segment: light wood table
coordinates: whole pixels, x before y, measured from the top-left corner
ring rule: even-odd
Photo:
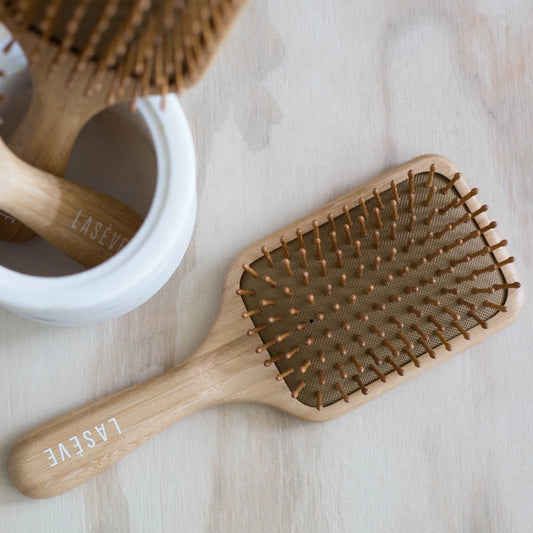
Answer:
[[[55,415],[156,374],[184,359],[201,341],[214,319],[227,266],[240,249],[394,166],[421,153],[438,152],[453,160],[480,192],[515,255],[528,296],[532,296],[533,182],[533,1],[440,1],[252,0],[205,79],[181,99],[194,134],[198,158],[199,209],[195,234],[185,259],[169,283],[145,305],[122,319],[93,327],[61,329],[36,324],[0,310],[0,458],[0,530],[7,532],[305,532],[453,532],[526,532],[533,528],[533,326],[528,305],[519,321],[506,330],[339,420],[322,424],[305,423],[268,408],[254,405],[228,405],[203,411],[177,424],[94,481],[56,499],[35,501],[20,495],[9,482],[5,464],[10,446],[23,432]]]

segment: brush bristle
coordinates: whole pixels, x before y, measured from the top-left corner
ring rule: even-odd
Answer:
[[[50,46],[55,49],[46,71],[48,76],[53,75],[64,63],[69,54],[74,54],[76,61],[66,77],[68,87],[73,88],[87,69],[93,69],[93,77],[84,89],[88,97],[102,90],[104,76],[112,76],[108,97],[110,103],[117,101],[124,93],[127,86],[131,84],[134,97],[155,93],[164,95],[169,92],[179,92],[197,81],[206,69],[215,50],[246,0],[80,0],[0,0],[0,16],[8,25],[17,41],[28,31],[40,36],[39,44],[26,52],[31,65],[42,61],[44,48]]]
[[[247,334],[259,336],[257,352],[266,354],[265,366],[276,365],[279,372],[277,379],[285,381],[294,397],[306,405],[320,409],[338,401],[349,401],[352,394],[367,394],[373,382],[386,381],[389,374],[404,375],[403,367],[410,363],[420,367],[420,356],[436,357],[435,349],[442,345],[451,352],[455,338],[470,339],[469,330],[477,326],[487,328],[491,318],[506,310],[507,289],[518,288],[519,283],[507,284],[500,269],[514,258],[498,262],[492,252],[507,243],[502,241],[490,246],[484,236],[495,228],[495,222],[480,228],[475,219],[487,206],[470,213],[466,202],[478,193],[475,188],[461,198],[455,187],[459,174],[450,180],[439,174],[432,164],[428,172],[415,175],[411,172],[401,183],[392,182],[387,191],[374,189],[372,197],[353,206],[345,206],[341,214],[333,213],[324,222],[313,220],[308,228],[297,229],[295,238],[282,237],[280,247],[272,251],[262,247],[262,257],[245,266],[239,290],[247,310],[243,316],[252,320],[254,325]]]

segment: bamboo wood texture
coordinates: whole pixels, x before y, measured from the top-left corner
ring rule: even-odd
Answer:
[[[29,165],[11,153],[0,139],[0,210],[10,213],[65,254],[87,267],[93,267],[107,260],[124,247],[135,234],[143,222],[142,217],[125,204],[107,195],[72,182],[64,180]]]
[[[532,367],[533,325],[530,305],[533,294],[533,190],[531,186],[533,131],[533,5],[526,1],[487,0],[483,2],[401,0],[348,2],[344,0],[253,0],[203,81],[180,99],[193,131],[197,151],[199,200],[195,236],[179,269],[161,292],[126,317],[92,327],[59,329],[30,322],[0,309],[1,425],[0,512],[3,530],[12,533],[101,532],[134,533],[217,532],[223,533],[456,532],[523,532],[531,530],[533,491]],[[185,418],[88,483],[53,499],[30,501],[15,488],[7,473],[7,454],[17,438],[44,421],[153,376],[181,363],[203,340],[216,315],[225,273],[236,254],[253,242],[415,155],[434,151],[447,155],[480,191],[516,259],[526,295],[526,309],[517,322],[482,343],[341,418],[324,424],[308,424],[276,410],[246,403],[215,406]]]
[[[479,325],[470,330],[470,340],[454,338],[452,351],[446,351],[444,344],[436,347],[434,359],[426,353],[417,359],[422,366],[417,367],[411,362],[403,367],[403,375],[390,374],[386,382],[377,381],[368,386],[369,394],[353,393],[349,403],[336,402],[319,411],[292,399],[285,383],[276,379],[275,365],[268,367],[262,364],[264,357],[256,352],[257,340],[246,335],[241,315],[245,309],[240,297],[235,294],[241,275],[241,264],[254,262],[262,243],[273,249],[282,235],[289,235],[313,219],[325,220],[329,213],[342,213],[343,206],[356,204],[359,198],[371,199],[375,188],[385,189],[392,179],[402,180],[410,169],[416,174],[425,171],[434,163],[438,172],[451,178],[457,171],[449,161],[437,155],[420,157],[386,173],[363,188],[345,195],[327,206],[251,246],[238,255],[229,271],[223,291],[221,310],[205,342],[182,364],[162,375],[45,423],[22,438],[14,447],[9,458],[10,475],[17,487],[28,496],[42,498],[60,494],[86,481],[107,468],[171,424],[196,411],[214,404],[235,401],[250,401],[275,407],[309,421],[327,421],[346,413],[480,341],[516,319],[523,306],[523,291],[510,290],[506,303],[509,312],[498,314],[490,321],[488,331]],[[94,430],[103,438],[99,443],[82,450],[79,443],[85,432]],[[507,284],[517,281],[517,273],[510,263],[501,268]],[[471,189],[462,177],[455,185],[461,196],[466,198]],[[482,207],[475,196],[466,201],[471,213]],[[486,235],[489,245],[501,242],[497,232],[493,230]],[[509,257],[504,246],[494,251],[498,262]],[[484,212],[475,217],[481,228],[491,222]]]

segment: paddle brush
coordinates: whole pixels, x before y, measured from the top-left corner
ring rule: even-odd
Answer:
[[[180,365],[157,377],[62,416],[31,431],[14,446],[9,459],[9,472],[18,489],[31,497],[46,497],[59,494],[95,476],[174,422],[205,407],[229,401],[250,401],[273,406],[310,421],[325,421],[344,414],[482,340],[517,318],[524,300],[512,259],[487,214],[487,210],[451,163],[439,156],[423,156],[391,171],[364,187],[249,247],[236,258],[226,278],[220,312],[204,343]]]
[[[133,107],[137,98],[151,94],[165,95],[170,92],[180,92],[199,80],[245,0],[0,0],[0,19],[20,44],[28,59],[33,81],[33,97],[27,114],[8,144],[13,152],[26,162],[55,175],[63,175],[74,143],[82,126],[95,114],[107,106],[122,101],[130,101]],[[28,239],[33,233],[17,222],[0,219],[0,239],[18,241]]]

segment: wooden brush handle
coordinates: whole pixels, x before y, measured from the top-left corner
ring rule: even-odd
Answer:
[[[86,122],[105,105],[100,100],[94,101],[80,98],[80,95],[67,93],[62,85],[58,87],[53,77],[50,81],[43,80],[42,73],[36,72],[34,76],[34,92],[29,109],[8,143],[11,151],[28,164],[57,176],[63,176],[69,160],[71,152],[80,131]],[[17,220],[13,221],[0,216],[0,239],[15,242],[25,241],[34,236],[34,232]],[[12,216],[17,217],[14,213],[7,212]]]
[[[170,425],[182,418],[208,405],[209,399],[198,380],[199,366],[188,359],[182,365],[148,381],[112,395],[60,417],[37,428],[17,442],[8,458],[10,475],[17,488],[30,497],[43,498],[58,495],[81,484],[103,471]]]
[[[9,457],[9,473],[14,483],[21,492],[33,498],[44,498],[58,495],[87,481],[109,467],[175,422],[203,408],[225,401],[250,399],[249,394],[245,399],[247,384],[254,390],[258,379],[265,378],[265,371],[248,352],[243,358],[243,351],[249,350],[249,340],[223,320],[218,320],[207,338],[197,351],[178,366],[161,375],[68,413],[38,427],[20,439],[13,448]]]
[[[93,110],[86,111],[78,107],[72,108],[67,97],[63,102],[57,102],[47,93],[43,94],[42,91],[36,91],[31,101],[30,107],[19,125],[9,140],[8,144],[12,152],[27,163],[38,168],[59,176],[64,174],[75,142],[81,129],[93,114]]]
[[[0,156],[2,163],[0,170],[0,210],[11,214],[64,253],[87,267],[93,267],[108,259],[124,247],[135,234],[143,220],[135,211],[121,202],[101,193],[80,185],[64,180],[30,166],[13,155],[0,140]],[[9,220],[4,220],[4,224],[10,224]]]

